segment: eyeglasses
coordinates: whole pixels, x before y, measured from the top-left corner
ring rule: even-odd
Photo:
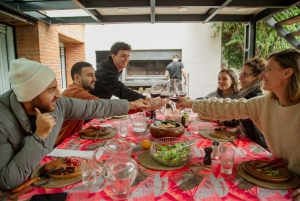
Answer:
[[[250,74],[246,73],[240,73],[239,76],[244,77],[246,77],[250,75],[257,76],[257,74],[253,74],[249,73]]]

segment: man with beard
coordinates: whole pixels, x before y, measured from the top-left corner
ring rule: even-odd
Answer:
[[[71,71],[71,77],[73,81],[73,83],[66,88],[61,94],[64,96],[72,98],[76,98],[86,100],[98,100],[99,98],[88,93],[89,89],[94,89],[96,80],[95,73],[93,66],[90,63],[86,62],[77,62],[72,66]],[[56,146],[62,142],[68,137],[72,134],[77,132],[81,130],[83,123],[84,125],[84,120],[65,120],[56,141],[54,146]]]
[[[140,109],[147,109],[151,106],[142,99],[132,102],[125,100],[83,100],[61,96],[60,92],[57,86],[56,74],[48,67],[37,62],[31,61],[24,58],[11,61],[11,69],[8,75],[12,88],[13,89],[8,91],[0,96],[0,188],[2,190],[11,189],[21,184],[33,171],[47,154],[52,151],[55,142],[64,120],[81,119],[88,119],[118,115],[123,115],[128,113],[129,109],[133,110]]]

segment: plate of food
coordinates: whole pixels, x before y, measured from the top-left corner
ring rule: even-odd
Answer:
[[[56,170],[48,174],[48,176],[53,178],[55,180],[65,180],[74,178],[81,177],[81,173],[80,162],[81,158],[73,156],[71,157],[59,158],[49,163],[45,166],[45,170],[47,171],[51,169],[56,166]]]
[[[221,141],[222,142],[226,142],[231,140],[229,139],[233,140],[237,139],[237,134],[235,132],[224,129],[215,128],[215,129],[200,130],[199,132],[201,136],[208,139]]]
[[[259,164],[263,163],[267,163],[264,161],[256,160],[252,160],[247,162],[244,164],[244,169],[246,173],[259,180],[272,183],[282,183],[286,182],[290,179],[291,175],[291,174],[284,163],[280,163],[272,164],[267,166],[259,167]]]

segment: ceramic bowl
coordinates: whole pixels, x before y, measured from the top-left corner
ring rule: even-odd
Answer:
[[[184,134],[185,129],[182,124],[175,122],[174,121],[175,127],[173,128],[169,128],[162,126],[156,126],[156,124],[154,123],[150,125],[149,130],[152,136],[157,138],[168,137],[179,137]],[[162,125],[167,125],[167,124],[172,122],[168,121],[162,121]]]

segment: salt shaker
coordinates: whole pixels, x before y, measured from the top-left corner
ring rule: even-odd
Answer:
[[[213,150],[211,147],[206,147],[205,149],[204,147],[205,155],[205,156],[203,161],[204,165],[211,165],[212,163],[211,154]]]
[[[211,155],[212,159],[218,159],[219,157],[219,142],[217,140],[213,140],[212,143],[212,148],[213,150]]]

